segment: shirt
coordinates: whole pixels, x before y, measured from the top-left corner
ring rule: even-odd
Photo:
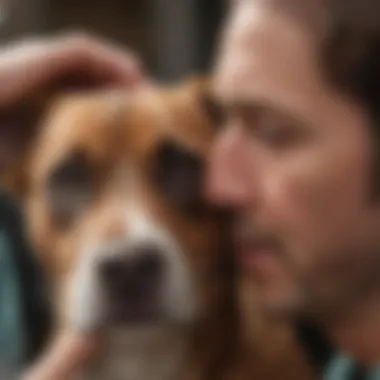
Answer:
[[[359,368],[352,359],[348,357],[343,354],[337,353],[332,358],[327,364],[323,374],[323,379],[326,380],[380,380],[380,365],[366,370]]]

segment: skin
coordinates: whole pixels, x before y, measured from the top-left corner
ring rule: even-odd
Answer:
[[[29,368],[27,373],[22,378],[22,380],[50,380],[48,379],[63,380],[68,379],[91,358],[96,354],[100,345],[100,338],[96,333],[84,334],[75,330],[67,330],[57,337],[41,359],[36,364]]]
[[[0,62],[0,78],[2,85],[0,91],[0,104],[3,108],[13,106],[22,99],[38,92],[57,86],[63,77],[69,80],[71,76],[74,84],[78,77],[85,77],[87,84],[95,86],[133,86],[145,77],[140,63],[133,54],[106,41],[79,33],[68,35],[64,35],[53,38],[27,40],[12,44],[2,49],[2,54]]]
[[[237,212],[236,231],[236,255],[244,275],[257,285],[259,299],[268,311],[289,315],[303,314],[313,318],[325,328],[342,349],[354,355],[362,363],[371,363],[380,360],[380,303],[379,299],[380,247],[380,210],[378,201],[371,200],[370,166],[371,158],[370,138],[366,113],[357,103],[339,93],[323,79],[316,58],[316,42],[304,25],[258,0],[235,2],[225,29],[215,68],[214,92],[224,110],[225,119],[214,145],[210,160],[207,192],[212,202],[233,208]]]
[[[85,77],[85,85],[93,87],[116,87],[135,86],[144,81],[145,76],[138,60],[130,53],[113,45],[106,41],[80,34],[73,34],[44,39],[31,40],[9,46],[3,49],[0,61],[0,108],[5,111],[11,107],[17,106],[18,102],[36,93],[47,92],[53,88],[57,89],[62,83],[62,77],[75,85],[79,79],[80,85],[84,84],[81,78]],[[99,344],[99,339],[96,333],[80,332],[73,327],[72,331],[66,331],[53,342],[43,358],[24,374],[23,379],[53,380],[67,379],[83,364],[94,355]]]

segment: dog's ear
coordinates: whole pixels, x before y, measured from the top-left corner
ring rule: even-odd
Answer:
[[[223,113],[222,109],[209,89],[206,89],[205,91],[201,93],[199,101],[202,108],[207,116],[215,126],[215,128],[216,128],[220,127],[223,123],[224,120]]]
[[[44,118],[55,99],[66,94],[89,91],[103,84],[84,73],[69,72],[56,78],[46,87],[33,94],[27,96],[21,100],[13,107],[0,108],[0,187],[4,188],[12,194],[18,196],[23,196],[27,187],[26,181],[28,177],[26,162],[27,163],[31,150],[42,127]]]
[[[25,192],[27,172],[26,164],[31,147],[37,136],[42,123],[42,118],[48,105],[48,98],[39,97],[41,98],[19,102],[16,106],[0,110],[0,186],[14,195],[21,195]]]
[[[202,111],[215,126],[217,128],[222,124],[224,119],[223,114],[222,107],[218,103],[212,92],[209,78],[201,77],[194,77],[189,81],[189,85],[196,97],[197,102],[200,107]]]

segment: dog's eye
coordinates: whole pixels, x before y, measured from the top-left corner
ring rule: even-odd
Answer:
[[[223,110],[221,106],[212,95],[208,93],[204,93],[200,98],[200,104],[203,110],[215,126],[217,128],[221,127],[225,119],[225,116]]]
[[[202,201],[202,195],[201,188],[203,179],[204,165],[202,158],[198,154],[187,149],[175,142],[165,141],[158,149],[155,156],[155,165],[154,176],[157,184],[168,199],[173,202],[184,211],[194,214],[198,211]]]
[[[75,151],[69,155],[66,159],[55,167],[48,178],[46,186],[47,197],[50,209],[55,220],[61,224],[67,225],[77,213],[81,211],[90,201],[93,195],[94,185],[94,177],[92,169],[84,152],[80,151]]]

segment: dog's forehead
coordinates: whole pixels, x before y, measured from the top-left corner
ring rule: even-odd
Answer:
[[[202,150],[208,147],[215,133],[215,127],[202,107],[202,104],[199,91],[195,88],[188,85],[183,85],[178,87],[156,88],[148,88],[147,91],[141,91],[137,94],[133,107],[140,115],[144,115],[146,110],[154,120],[150,119],[151,125],[156,129],[158,139],[166,138],[176,139],[184,145]],[[136,133],[142,133],[138,129]],[[134,123],[135,128],[138,123]]]
[[[51,112],[47,119],[45,127],[45,135],[42,136],[43,140],[49,140],[50,145],[61,145],[79,143],[93,147],[101,145],[106,145],[110,137],[118,133],[118,137],[122,138],[128,133],[129,140],[138,138],[150,133],[159,132],[154,118],[152,117],[150,108],[148,103],[136,110],[136,105],[135,96],[125,92],[119,93],[102,94],[98,96],[93,96],[89,95],[80,97],[72,97],[61,99],[52,107]],[[129,133],[136,129],[140,130],[138,134]],[[145,128],[141,129],[141,124],[145,124]]]
[[[132,159],[142,159],[165,139],[176,140],[183,145],[196,150],[201,153],[206,153],[212,137],[213,129],[206,119],[197,103],[196,94],[185,88],[164,89],[153,86],[132,91],[117,91],[99,94],[70,96],[60,99],[52,106],[44,124],[37,149],[35,169],[42,175],[49,171],[49,167],[73,150],[79,148],[83,150],[101,162],[105,162],[111,153],[114,157],[127,155]]]

